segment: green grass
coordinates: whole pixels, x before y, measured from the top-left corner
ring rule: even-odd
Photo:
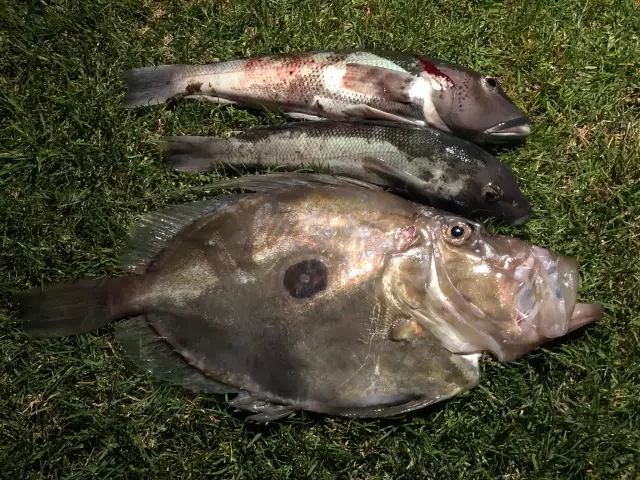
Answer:
[[[640,10],[636,0],[493,1],[445,0],[260,1],[34,0],[0,2],[0,309],[0,477],[9,479],[150,478],[301,478],[565,479],[570,478],[631,479],[640,476]],[[20,333],[10,302],[11,291],[79,276],[116,273],[116,250],[137,214],[168,204],[202,197],[203,192],[184,192],[185,187],[205,184],[213,177],[178,175],[164,170],[153,139],[170,134],[217,134],[240,126],[283,121],[284,117],[194,102],[130,113],[120,106],[125,91],[120,72],[132,67],[175,62],[206,62],[218,58],[339,47],[419,51],[500,76],[510,95],[531,117],[535,128],[526,146],[499,155],[514,171],[535,208],[535,217],[526,225],[507,232],[580,259],[582,270],[582,301],[600,301],[607,307],[603,321],[582,333],[505,365],[486,359],[480,387],[442,404],[398,420],[354,421],[304,413],[274,425],[247,424],[218,397],[196,396],[141,375],[119,352],[111,329],[66,339],[34,340]]]

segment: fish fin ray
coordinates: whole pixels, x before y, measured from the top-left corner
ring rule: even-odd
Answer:
[[[294,112],[290,111],[288,112],[283,112],[283,113],[291,118],[302,120],[311,121],[322,121],[326,120],[326,117],[322,117],[315,115],[298,112]]]
[[[194,221],[204,216],[220,209],[232,202],[247,196],[245,195],[228,195],[224,197],[170,206],[162,210],[146,214],[139,218],[130,230],[124,248],[120,251],[119,262],[121,268],[137,273],[143,273],[151,261],[181,230]]]
[[[239,391],[233,387],[214,380],[203,374],[195,367],[186,362],[146,321],[145,316],[141,315],[119,323],[116,327],[115,336],[128,359],[139,368],[148,374],[157,378],[182,387],[190,391],[211,394],[235,393]]]
[[[117,318],[118,314],[122,313],[121,307],[126,303],[126,294],[131,278],[115,278],[100,277],[96,278],[81,278],[71,282],[66,282],[42,288],[36,287],[15,294],[14,300],[18,305],[19,316],[22,320],[22,328],[33,337],[50,337],[74,335],[102,328]]]
[[[346,70],[342,80],[342,84],[344,88],[364,95],[374,96],[388,101],[408,104],[412,103],[409,93],[409,89],[419,78],[406,72],[401,72],[382,67],[353,63],[346,64]]]
[[[348,177],[323,174],[285,172],[283,173],[273,173],[253,175],[249,175],[232,179],[219,181],[206,188],[234,188],[250,190],[256,192],[263,192],[300,185],[314,185],[357,186],[373,190],[381,190],[382,188],[376,185],[363,181]]]
[[[336,128],[342,126],[350,126],[355,124],[396,128],[413,129],[423,130],[424,128],[417,125],[411,122],[401,122],[380,118],[361,118],[357,119],[343,118],[322,118],[322,122],[303,122],[297,121],[268,125],[256,125],[234,128],[232,136],[237,136],[243,139],[250,138],[252,134],[258,135],[257,139],[265,138],[269,133],[297,131],[305,132],[310,130],[328,128],[326,129]],[[437,129],[435,132],[440,133]]]
[[[213,95],[202,94],[187,95],[183,97],[184,99],[191,100],[208,101],[215,104],[220,105],[237,105],[239,102],[235,101]]]
[[[184,69],[184,65],[161,65],[129,69],[123,75],[127,88],[127,92],[123,101],[124,107],[129,109],[138,107],[162,104],[181,93],[180,88],[176,80],[180,78],[180,74]]]
[[[258,423],[264,423],[281,419],[286,417],[297,411],[297,409],[293,407],[281,405],[273,405],[268,408],[266,408],[262,411],[260,413],[249,416],[247,419]]]
[[[380,110],[366,105],[355,105],[344,109],[343,110],[343,114],[349,118],[361,119],[359,118],[386,120],[393,122],[406,123],[418,126],[424,126],[424,121],[411,119]]]
[[[364,169],[385,179],[392,185],[401,190],[417,194],[426,199],[432,204],[435,200],[434,194],[428,190],[426,182],[412,174],[405,171],[386,162],[379,158],[373,157],[368,157],[364,159],[363,166]]]
[[[235,398],[228,401],[229,405],[239,410],[255,413],[246,419],[261,423],[278,420],[285,417],[298,410],[295,407],[287,405],[281,405],[258,399],[246,391],[241,391]]]
[[[381,406],[363,408],[344,412],[340,415],[347,417],[354,418],[384,418],[403,414],[423,408],[437,403],[453,396],[458,392],[443,397],[437,396],[431,397],[427,397],[409,401],[398,405],[388,406]]]

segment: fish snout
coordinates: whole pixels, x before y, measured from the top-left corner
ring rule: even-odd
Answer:
[[[533,322],[537,325],[538,335],[543,339],[551,339],[561,337],[578,328],[601,318],[603,313],[602,305],[595,304],[577,304],[577,295],[579,284],[579,265],[577,259],[539,248],[534,248],[534,254],[537,258],[538,267],[535,275],[539,293],[538,320]]]
[[[565,298],[565,309],[567,321],[567,327],[564,334],[568,333],[600,319],[601,319],[604,313],[604,309],[602,305],[596,303],[590,304],[577,303],[577,292],[579,284],[578,261],[572,258],[563,257],[559,263],[559,269],[562,280],[563,278],[562,286],[563,294]]]

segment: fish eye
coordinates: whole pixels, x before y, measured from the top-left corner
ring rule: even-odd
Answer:
[[[460,245],[466,241],[471,235],[474,229],[471,225],[461,222],[457,221],[446,225],[445,230],[445,238],[451,243],[456,245]]]
[[[450,231],[451,232],[451,236],[455,238],[461,238],[465,233],[465,228],[459,225],[455,225],[457,226],[452,227]]]
[[[491,204],[496,202],[500,197],[502,192],[500,188],[496,185],[488,184],[483,188],[482,193],[483,197],[487,203]]]
[[[493,89],[497,87],[498,85],[498,83],[496,79],[492,77],[485,77],[484,80],[485,84],[490,88]]]

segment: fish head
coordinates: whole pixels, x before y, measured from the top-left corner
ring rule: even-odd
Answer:
[[[443,61],[420,57],[420,61],[423,69],[421,76],[429,81],[432,87],[432,100],[439,117],[452,133],[479,143],[502,144],[521,143],[529,136],[531,129],[530,120],[524,112],[518,108],[505,92],[496,78],[473,71],[459,65]]]
[[[489,351],[500,361],[511,361],[534,349],[541,344],[564,335],[602,317],[603,309],[599,304],[577,304],[577,293],[579,281],[578,264],[575,258],[568,257],[515,238],[489,234],[481,224],[426,207],[418,217],[417,228],[427,241],[429,254],[422,257],[421,265],[416,261],[411,274],[412,288],[404,288],[403,292],[413,292],[412,310],[421,325],[432,332],[449,351],[460,354],[471,354]],[[422,275],[416,275],[416,267],[421,271]]]
[[[502,223],[513,226],[525,224],[532,215],[532,208],[531,204],[522,191],[516,178],[507,166],[493,158],[480,169],[469,179],[465,193],[470,204],[476,209],[474,214],[477,219],[497,218]]]

